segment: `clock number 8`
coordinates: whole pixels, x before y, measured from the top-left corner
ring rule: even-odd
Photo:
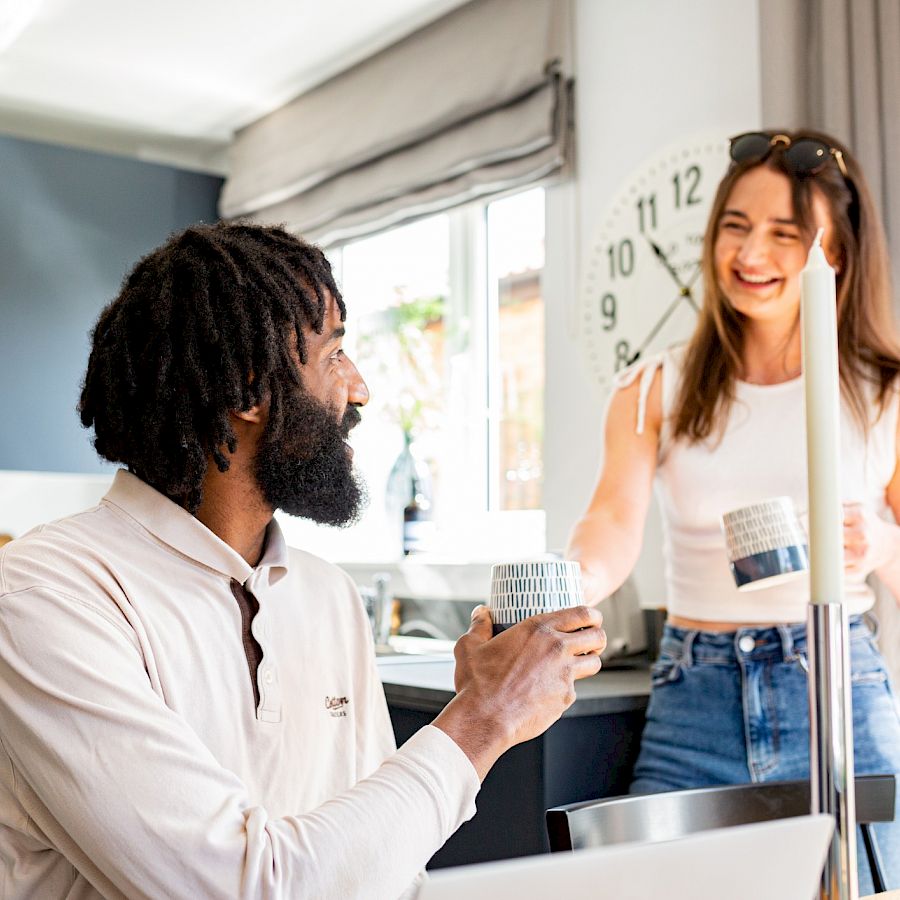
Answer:
[[[617,372],[631,364],[633,361],[628,341],[622,340],[615,344],[615,371]]]

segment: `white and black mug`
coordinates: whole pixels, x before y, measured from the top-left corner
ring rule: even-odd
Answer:
[[[492,568],[490,599],[488,604],[493,624],[494,635],[531,616],[584,604],[580,565],[576,562],[561,560],[538,560],[495,564]]]
[[[792,498],[783,496],[758,502],[724,514],[722,522],[731,570],[738,589],[743,591],[769,587],[802,576],[809,568],[808,540]]]

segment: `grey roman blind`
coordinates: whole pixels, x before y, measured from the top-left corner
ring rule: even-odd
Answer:
[[[230,150],[230,174],[219,201],[222,216],[285,224],[308,239],[324,244],[342,242],[466,202],[566,172],[571,143],[571,83],[568,79],[569,0],[474,0],[239,131]]]

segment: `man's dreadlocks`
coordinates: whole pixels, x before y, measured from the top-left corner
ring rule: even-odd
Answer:
[[[300,376],[291,354],[289,335],[293,330],[301,363],[308,361],[303,327],[321,332],[326,310],[326,291],[331,293],[344,320],[346,309],[323,251],[276,227],[220,223],[191,227],[171,237],[163,246],[143,258],[125,279],[119,295],[103,311],[92,334],[92,347],[78,407],[82,425],[94,428],[96,451],[107,460],[123,463],[137,476],[193,513],[199,507],[209,456],[221,472],[230,467],[224,448],[234,453],[237,441],[228,414],[248,409],[265,399],[270,400],[269,425],[277,433],[281,427],[281,398],[286,387],[299,385]]]

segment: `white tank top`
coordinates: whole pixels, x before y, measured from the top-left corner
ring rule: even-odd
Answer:
[[[671,440],[671,421],[685,349],[681,346],[641,362],[622,373],[617,384],[622,387],[641,377],[637,430],[643,431],[647,397],[657,368],[662,368],[663,421],[655,486],[663,521],[666,597],[668,613],[698,620],[733,622],[805,622],[810,586],[806,577],[749,592],[738,592],[732,577],[720,522],[722,514],[764,499],[785,495],[793,498],[805,526],[808,506],[803,377],[770,386],[736,382],[736,397],[720,442],[713,439],[698,444]],[[841,496],[844,501],[863,503],[880,515],[890,518],[884,493],[896,467],[897,393],[865,437],[845,405],[841,411]],[[845,579],[845,599],[851,616],[870,609],[874,596],[862,573]]]

